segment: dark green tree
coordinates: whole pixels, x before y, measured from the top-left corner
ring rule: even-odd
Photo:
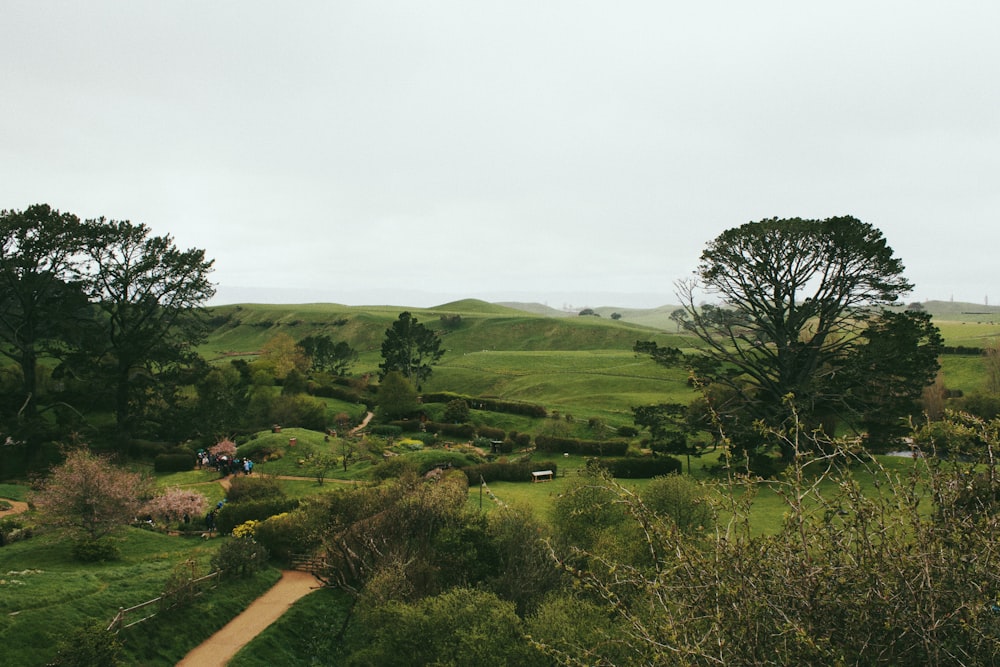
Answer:
[[[913,350],[920,341],[931,342],[927,328],[920,338],[874,334],[879,321],[888,321],[885,309],[913,287],[902,275],[904,268],[877,228],[849,216],[822,220],[772,219],[749,223],[723,232],[704,249],[695,279],[678,283],[678,295],[684,306],[673,315],[679,326],[702,341],[703,349],[687,360],[701,385],[722,384],[735,396],[734,411],[774,427],[787,426],[793,412],[812,426],[831,425],[842,419],[856,426],[871,406],[872,394],[858,391],[845,398],[843,372],[854,367],[872,341],[898,347],[897,352],[913,361],[904,371],[879,380],[894,385],[890,393],[907,392],[903,385],[921,388],[933,378],[936,359]],[[718,300],[719,305],[700,305],[699,289]],[[902,323],[893,321],[890,328],[898,330]],[[899,408],[881,403],[880,409]]]
[[[383,361],[380,365],[380,378],[384,378],[390,371],[397,371],[419,387],[432,373],[431,365],[437,362],[445,352],[440,347],[441,340],[434,332],[423,325],[409,312],[402,312],[392,326],[386,330],[381,349]]]
[[[21,211],[0,211],[0,353],[12,360],[20,370],[20,393],[15,397],[17,420],[30,423],[35,420],[39,405],[38,364],[40,357],[65,353],[77,320],[87,311],[87,302],[80,287],[80,251],[83,245],[84,227],[76,216],[55,210],[45,204],[38,204]]]
[[[194,346],[202,340],[207,330],[202,305],[216,292],[208,277],[213,264],[201,249],[179,250],[170,236],[152,236],[147,225],[101,219],[88,221],[89,233],[86,247],[87,287],[91,299],[99,309],[89,356],[92,370],[111,388],[119,445],[125,447],[140,424],[147,406],[154,400],[164,400],[162,381],[195,359]]]
[[[377,410],[380,418],[389,420],[407,417],[415,413],[419,406],[417,392],[410,381],[398,371],[391,371],[383,377],[378,389],[377,398],[378,405]]]
[[[686,456],[688,472],[691,472],[691,456],[700,456],[708,445],[707,441],[694,437],[700,428],[695,425],[698,417],[688,415],[688,408],[681,404],[671,403],[632,407],[634,423],[640,428],[645,428],[649,430],[652,450],[657,453]]]
[[[358,353],[347,343],[343,341],[335,342],[327,335],[318,335],[316,336],[309,336],[300,341],[298,345],[310,360],[312,370],[320,372],[329,372],[340,377],[346,375],[351,366],[359,357]]]

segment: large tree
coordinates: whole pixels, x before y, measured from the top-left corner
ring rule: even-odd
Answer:
[[[679,325],[702,341],[704,350],[690,364],[701,383],[725,385],[732,392],[734,411],[774,426],[785,424],[793,412],[814,426],[845,418],[856,424],[872,405],[873,392],[845,392],[845,371],[858,368],[859,359],[869,345],[892,348],[897,358],[906,360],[906,365],[881,379],[895,388],[880,388],[882,396],[904,394],[903,385],[919,389],[932,380],[937,367],[936,346],[941,342],[929,320],[897,319],[886,310],[913,287],[903,276],[904,268],[878,229],[851,216],[821,220],[768,219],[727,230],[706,246],[694,279],[677,283],[682,308],[673,314]],[[714,305],[700,305],[699,289],[718,302]],[[901,402],[882,403],[899,417]],[[887,370],[884,364],[868,369],[881,373]]]
[[[431,375],[431,364],[438,361],[444,353],[440,348],[441,340],[435,333],[422,324],[409,312],[402,312],[390,328],[386,330],[381,349],[383,361],[380,365],[380,378],[384,378],[390,371],[397,371],[418,386]]]
[[[59,349],[65,349],[63,342],[73,328],[74,317],[86,308],[86,300],[79,286],[79,265],[84,227],[76,216],[58,211],[45,204],[38,204],[21,211],[0,211],[0,352],[15,362],[20,369],[21,385],[17,413],[19,420],[32,422],[37,413],[39,402],[38,363],[40,358]]]
[[[64,462],[52,470],[49,476],[42,481],[38,490],[32,494],[32,502],[38,509],[43,522],[79,533],[92,540],[98,539],[126,525],[136,518],[142,503],[152,496],[153,483],[139,473],[129,471],[115,465],[108,459],[92,454],[86,448],[69,451]]]
[[[112,391],[119,441],[125,447],[148,403],[153,398],[162,399],[163,380],[195,359],[194,348],[207,332],[202,305],[216,292],[208,277],[213,264],[201,249],[179,250],[170,236],[153,236],[147,225],[101,219],[88,221],[90,236],[86,247],[89,295],[101,312],[90,356],[99,362],[97,366]]]

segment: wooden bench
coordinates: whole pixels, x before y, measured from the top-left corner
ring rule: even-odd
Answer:
[[[541,470],[532,472],[532,478],[533,483],[535,482],[552,481],[554,474],[552,470]]]

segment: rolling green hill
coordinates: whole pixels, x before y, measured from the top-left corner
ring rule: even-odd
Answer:
[[[377,372],[383,335],[400,313],[407,309],[422,323],[440,333],[446,352],[423,389],[541,403],[550,409],[581,418],[599,417],[615,424],[631,422],[630,406],[670,401],[687,402],[691,396],[683,371],[659,368],[647,358],[635,355],[631,350],[636,340],[654,340],[661,345],[691,348],[697,341],[678,332],[670,316],[677,306],[643,309],[603,307],[595,310],[599,316],[581,316],[534,304],[494,304],[472,298],[428,308],[326,304],[277,305],[241,304],[211,308],[214,330],[200,350],[207,359],[218,362],[231,358],[252,358],[269,338],[283,332],[298,341],[310,335],[329,335],[334,341],[345,341],[361,354],[351,371],[354,376]],[[1000,337],[1000,307],[936,301],[922,304],[941,329],[948,346],[985,347]],[[967,392],[982,389],[984,371],[979,357],[943,357],[943,372],[947,387]],[[619,312],[621,319],[611,320],[610,314]]]

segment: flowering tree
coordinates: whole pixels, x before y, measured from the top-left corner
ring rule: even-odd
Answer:
[[[227,438],[222,440],[208,449],[209,453],[215,456],[226,456],[231,457],[235,456],[237,448],[235,442]]]
[[[36,492],[32,494],[32,501],[39,511],[43,522],[77,532],[95,540],[133,521],[145,499],[152,495],[152,482],[138,473],[128,471],[85,449],[77,449],[68,453],[63,464],[53,468],[49,476],[41,482]]]
[[[143,507],[142,512],[167,523],[178,522],[187,517],[199,516],[206,511],[208,503],[207,497],[196,491],[174,487],[148,501]]]

